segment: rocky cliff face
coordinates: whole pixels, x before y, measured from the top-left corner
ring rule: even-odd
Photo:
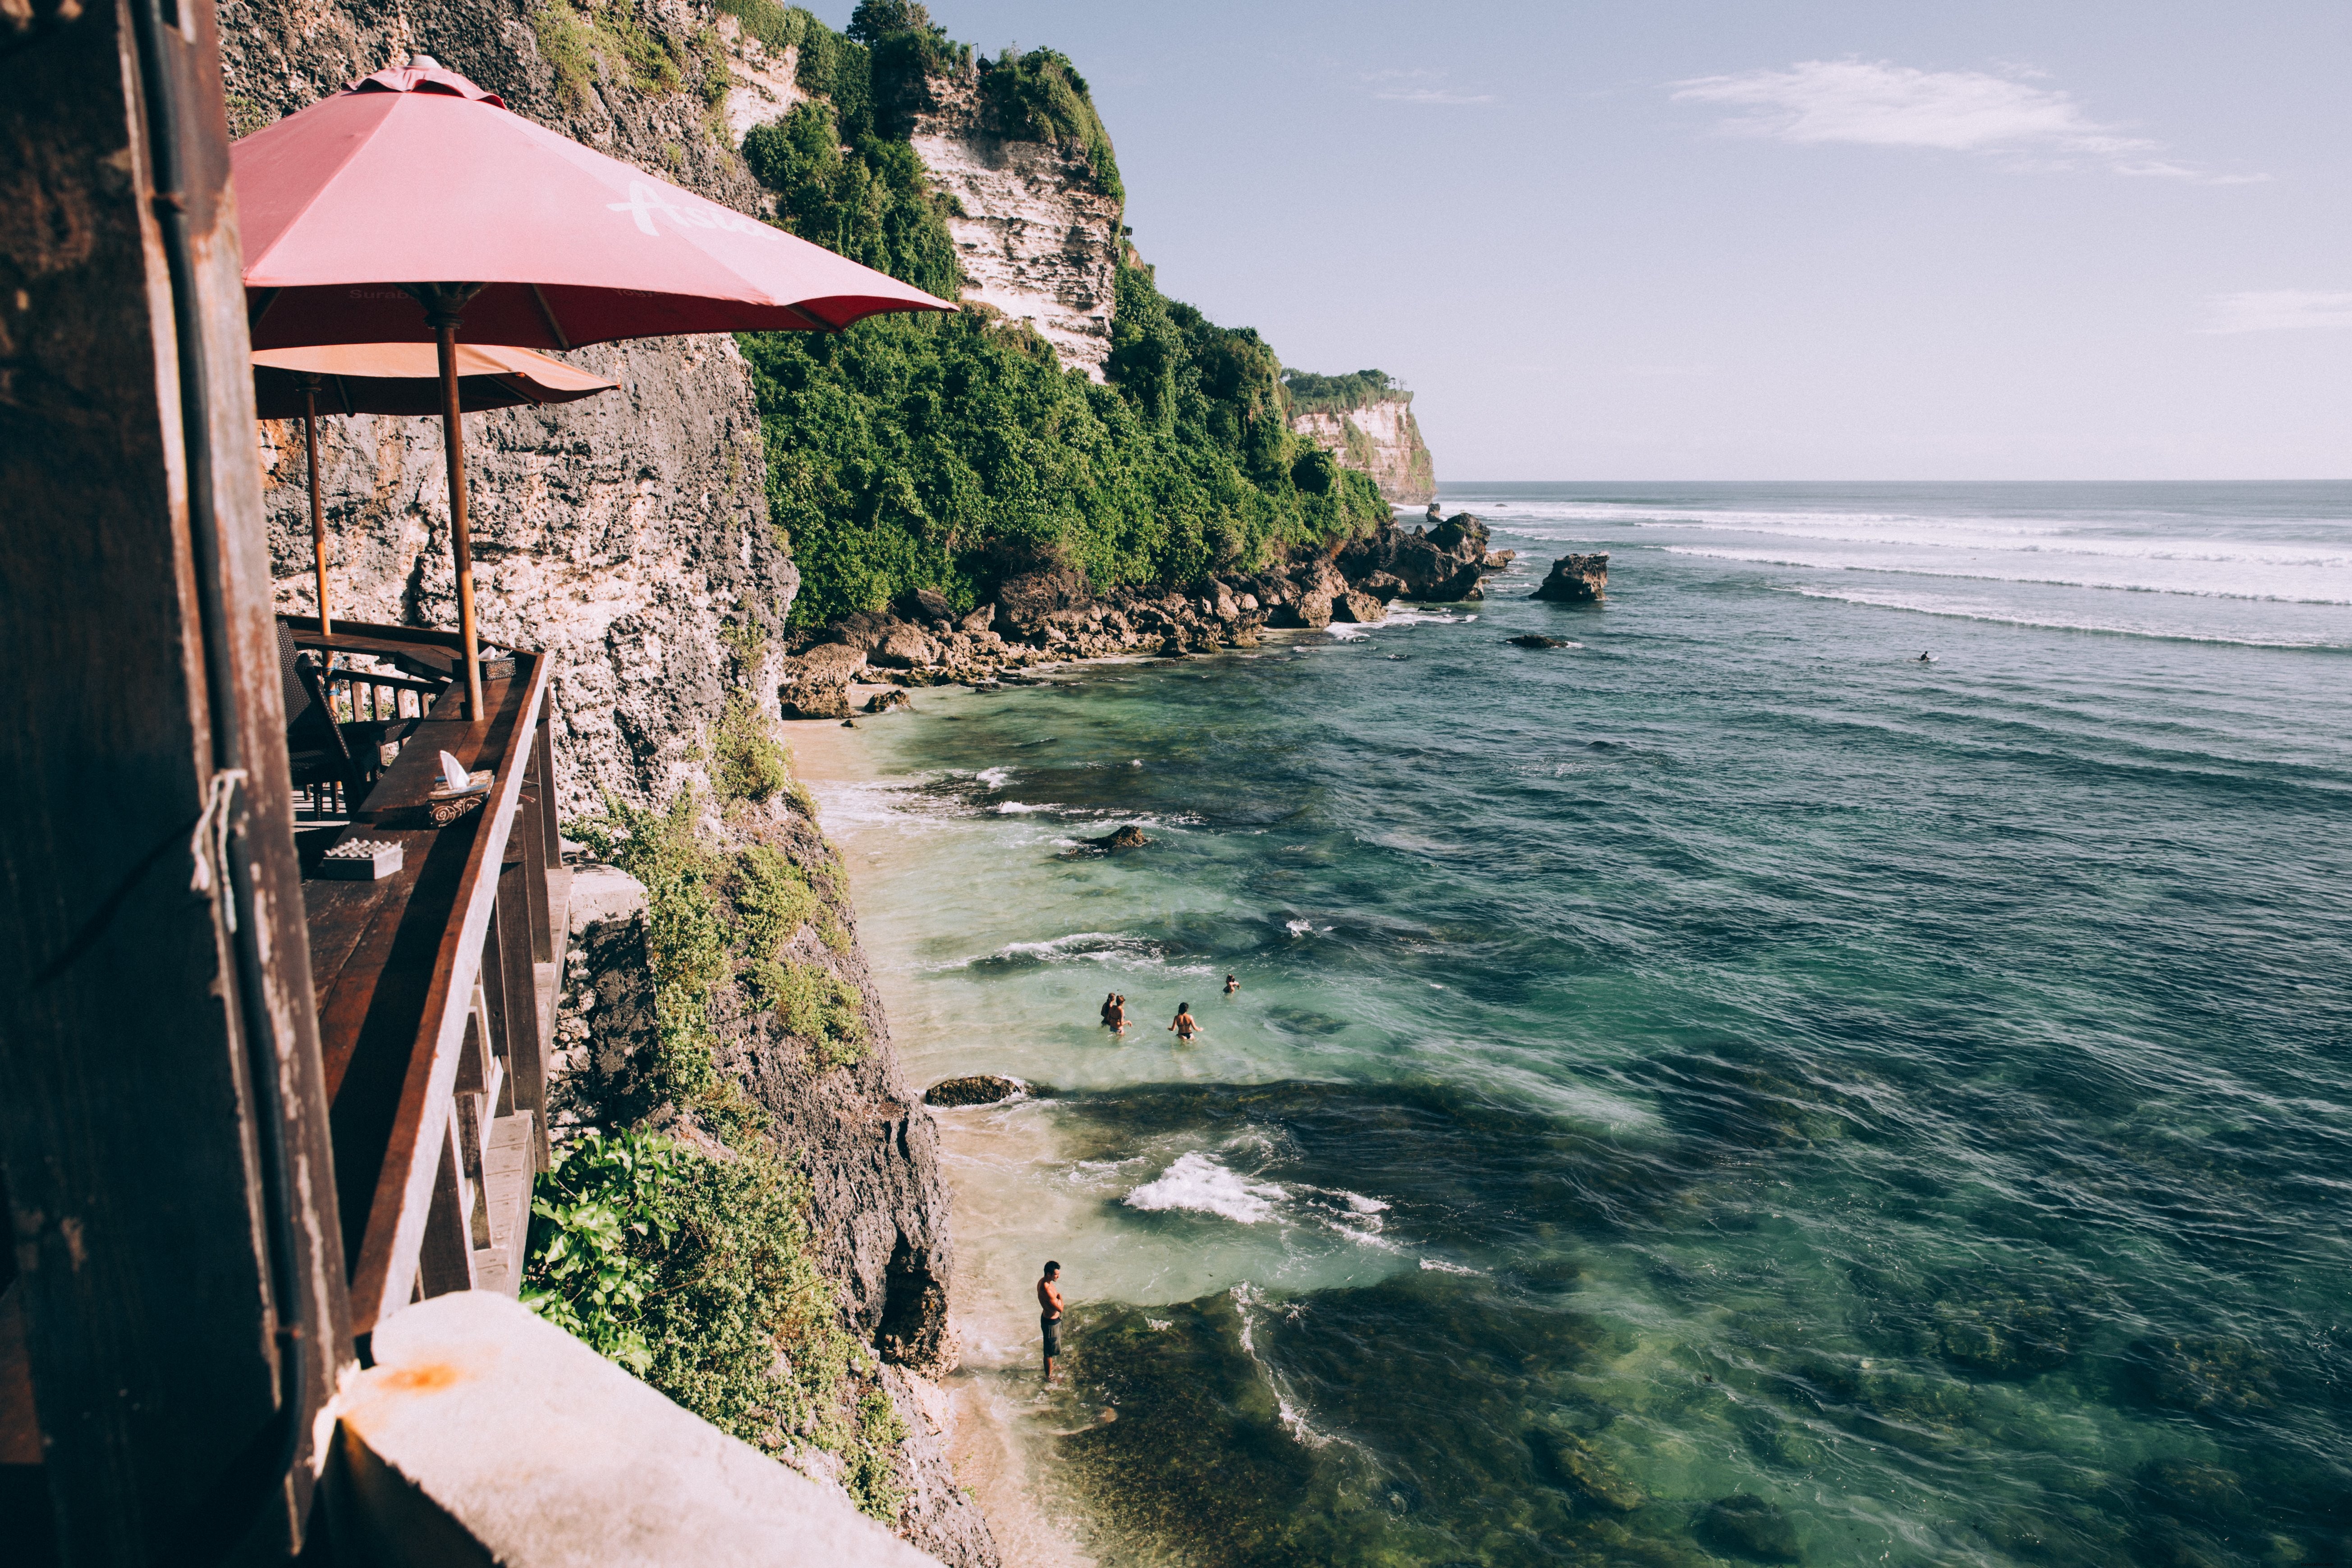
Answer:
[[[983,129],[975,77],[935,79],[929,83],[930,107],[917,117],[909,141],[941,191],[953,198],[958,210],[946,220],[970,282],[963,298],[1033,324],[1063,359],[1099,383],[1109,349],[1121,204],[1104,189],[1080,148],[1047,142],[1009,140]]]
[[[581,404],[467,416],[477,594],[485,638],[544,647],[556,657],[557,780],[567,816],[596,809],[606,795],[646,804],[708,783],[714,731],[732,696],[774,716],[777,659],[753,653],[741,627],[782,626],[799,578],[767,514],[763,452],[747,369],[730,339],[711,336],[604,346],[568,356],[621,388]],[[795,95],[793,51],[770,52],[697,0],[644,0],[577,11],[564,0],[223,0],[219,16],[234,132],[247,133],[365,74],[424,51],[501,95],[514,110],[747,213],[765,205],[735,150],[743,130],[781,114]],[[745,1086],[811,1184],[813,1232],[851,1329],[895,1364],[884,1378],[912,1435],[902,1447],[903,1533],[946,1562],[978,1568],[997,1561],[983,1521],[952,1480],[917,1373],[947,1365],[948,1206],[930,1121],[902,1082],[831,853],[813,820],[781,801],[711,826],[724,848],[765,844],[827,888],[834,942],[803,931],[801,958],[836,977],[861,1000],[867,1049],[857,1064],[814,1071],[806,1044],[785,1038],[730,984],[711,998],[716,1064]],[[394,624],[456,623],[440,428],[428,419],[322,419],[320,434],[336,615]],[[592,1120],[655,1038],[643,891],[616,872],[583,875],[559,1039],[558,1093],[574,1121]],[[273,562],[284,608],[313,609],[306,478],[299,423],[259,430]]]
[[[1292,428],[1330,450],[1342,464],[1371,476],[1387,500],[1397,504],[1422,505],[1435,497],[1433,460],[1418,429],[1408,395],[1370,401],[1353,408],[1318,408],[1294,413]]]
[[[558,778],[567,810],[591,809],[605,791],[641,801],[667,794],[695,773],[694,752],[720,709],[727,662],[719,626],[748,616],[780,622],[798,579],[767,522],[761,449],[747,372],[730,339],[715,337],[598,347],[569,356],[622,388],[581,404],[466,416],[478,596],[485,637],[547,647],[557,656]],[[746,212],[757,209],[758,189],[712,123],[722,67],[698,40],[714,16],[687,0],[648,0],[625,38],[560,3],[541,10],[444,0],[381,6],[364,0],[224,0],[219,18],[234,131],[250,132],[416,49],[500,93],[514,110]],[[335,613],[354,619],[454,625],[455,597],[440,433],[435,421],[359,416],[320,421]],[[258,441],[281,606],[314,609],[305,467],[299,422],[268,422]],[[675,87],[650,90],[626,47],[664,62]]]

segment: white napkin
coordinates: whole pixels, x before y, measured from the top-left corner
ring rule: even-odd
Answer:
[[[453,792],[462,792],[467,787],[470,781],[467,771],[451,753],[444,750],[439,752],[439,763],[443,783],[447,789]]]

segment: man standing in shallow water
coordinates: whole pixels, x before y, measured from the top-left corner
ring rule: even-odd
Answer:
[[[1057,1282],[1061,1265],[1049,1259],[1044,1266],[1036,1289],[1041,1309],[1041,1330],[1043,1341],[1045,1382],[1050,1385],[1054,1378],[1054,1363],[1060,1352],[1059,1326],[1065,1306]]]

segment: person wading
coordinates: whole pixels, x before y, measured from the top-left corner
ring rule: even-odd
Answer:
[[[1045,1381],[1049,1386],[1054,1379],[1054,1363],[1060,1353],[1060,1322],[1064,1309],[1063,1297],[1056,1282],[1061,1267],[1057,1261],[1048,1260],[1044,1267],[1035,1289],[1040,1304]]]
[[[1126,1000],[1123,994],[1114,994],[1106,1016],[1106,1022],[1114,1034],[1123,1035],[1127,1025]]]
[[[1197,1021],[1190,1012],[1189,1003],[1180,1004],[1180,1008],[1170,1027],[1177,1035],[1179,1044],[1188,1044],[1192,1042],[1198,1028]]]

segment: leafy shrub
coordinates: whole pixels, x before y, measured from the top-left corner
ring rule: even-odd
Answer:
[[[718,10],[739,18],[746,33],[778,53],[801,45],[812,27],[821,29],[824,26],[813,14],[801,7],[788,7],[772,0],[718,0]]]
[[[873,1356],[842,1331],[835,1295],[812,1258],[805,1182],[756,1140],[734,1160],[717,1161],[657,1136],[629,1132],[582,1138],[540,1182],[526,1259],[523,1303],[634,1372],[685,1408],[771,1454],[783,1456],[803,1444],[842,1457],[851,1495],[870,1516],[894,1522],[901,1498],[892,1450],[906,1432],[885,1392],[868,1381],[879,1369]]]
[[[1050,48],[1037,48],[1017,58],[1009,47],[995,59],[980,62],[980,90],[985,127],[1006,139],[1077,146],[1083,150],[1091,171],[1109,195],[1123,202],[1124,195],[1109,135],[1092,102],[1088,86],[1068,58]]]
[[[771,722],[748,695],[740,690],[730,693],[714,737],[717,789],[724,799],[764,802],[791,784],[787,755],[773,735]]]
[[[769,959],[805,924],[823,911],[823,901],[804,869],[771,846],[754,844],[737,853],[730,897],[736,910],[741,936],[737,950],[752,960]]]
[[[819,1070],[853,1065],[863,1059],[868,1041],[863,1021],[863,998],[857,991],[825,966],[790,960],[764,959],[747,963],[742,976],[761,1008],[772,1010],[782,1028],[811,1042],[814,1059]]]
[[[654,1363],[642,1322],[649,1293],[659,1284],[658,1258],[670,1242],[676,1223],[665,1189],[680,1167],[679,1148],[667,1138],[628,1132],[604,1136],[592,1131],[571,1145],[535,1186],[522,1303],[642,1378]]]
[[[653,1064],[635,1103],[625,1109],[637,1117],[665,1103],[693,1109],[724,1131],[757,1121],[756,1110],[733,1080],[722,1080],[712,1064],[708,1006],[710,989],[732,971],[730,936],[718,893],[727,865],[697,833],[698,799],[692,791],[681,791],[665,810],[645,809],[608,795],[604,816],[575,820],[572,829],[594,854],[636,878],[647,889],[647,948],[656,1001],[656,1038]]]

